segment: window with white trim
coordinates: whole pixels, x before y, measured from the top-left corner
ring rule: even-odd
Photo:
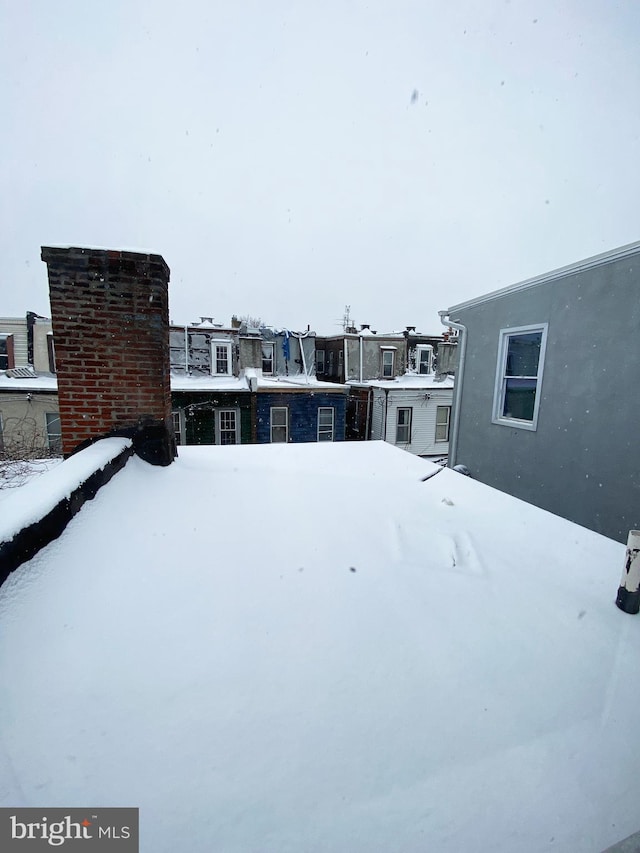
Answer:
[[[270,439],[272,443],[284,443],[288,442],[288,407],[271,407],[270,412]]]
[[[318,420],[317,441],[334,441],[334,429],[335,411],[333,407],[318,407]]]
[[[234,445],[239,443],[238,432],[239,417],[238,416],[238,410],[234,409],[221,409],[216,411],[216,443],[222,445]]]
[[[13,339],[13,334],[0,334],[0,370],[5,370],[15,368],[14,354]]]
[[[433,349],[431,345],[416,345],[416,369],[417,373],[422,375],[431,373],[432,367],[432,359]]]
[[[211,341],[212,358],[212,375],[232,375],[232,363],[231,342],[225,341]]]
[[[535,431],[537,424],[548,324],[543,324],[505,329],[500,331],[492,421],[496,423]]]
[[[61,428],[60,415],[56,412],[53,413],[45,413],[45,422],[47,442],[48,448],[54,453],[62,453]]]
[[[412,407],[402,407],[397,409],[396,430],[396,444],[411,444]]]
[[[450,422],[451,406],[437,406],[436,415],[435,442],[449,442],[450,426]]]
[[[382,364],[382,378],[393,378],[394,374],[394,358],[395,354],[394,350],[388,349],[383,349],[381,354]]]
[[[262,342],[262,373],[265,375],[274,375],[275,344],[273,342]]]
[[[316,352],[316,373],[324,373],[325,369],[325,349],[317,349]]]

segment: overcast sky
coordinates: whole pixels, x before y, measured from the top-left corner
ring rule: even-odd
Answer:
[[[191,322],[203,314],[228,324],[232,313],[254,315],[275,326],[337,333],[347,303],[353,320],[383,331],[417,325],[422,331],[440,331],[437,309],[640,239],[640,8],[638,0],[499,0],[317,0],[179,0],[1,0],[2,63],[0,315],[49,314],[46,267],[40,260],[41,244],[149,248],[162,254],[171,268],[170,311],[174,322]]]

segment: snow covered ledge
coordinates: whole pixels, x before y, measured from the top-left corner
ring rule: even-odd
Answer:
[[[15,493],[3,503],[3,511],[0,520],[0,586],[10,573],[61,534],[71,519],[81,508],[86,501],[92,499],[103,485],[107,483],[116,472],[122,468],[133,453],[133,441],[129,438],[109,437],[100,440],[71,456],[59,465],[18,489]]]

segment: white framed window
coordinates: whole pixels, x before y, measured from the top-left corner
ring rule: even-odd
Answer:
[[[548,325],[544,323],[536,325],[508,328],[500,331],[492,419],[494,423],[535,431],[537,425]]]
[[[396,444],[411,444],[412,407],[401,407],[397,409],[396,430]]]
[[[316,373],[324,373],[325,369],[325,349],[317,349],[316,352]]]
[[[432,363],[433,349],[431,345],[416,345],[416,370],[418,374],[429,374],[432,370]]]
[[[49,412],[45,414],[45,423],[47,442],[48,448],[54,453],[62,453],[61,427],[60,416],[58,412]]]
[[[438,406],[436,412],[435,442],[449,442],[451,406]]]
[[[0,370],[4,370],[11,369],[15,367],[14,355],[13,336],[12,334],[0,334]]]
[[[235,409],[221,409],[216,411],[216,443],[222,445],[234,445],[240,443],[238,434],[239,420],[239,410]]]
[[[173,431],[175,439],[177,445],[182,445],[185,443],[184,438],[184,415],[182,411],[178,410],[173,410],[171,414],[172,418]]]
[[[395,351],[392,349],[382,349],[381,353],[382,369],[382,378],[393,378],[394,372]]]
[[[211,343],[212,371],[212,375],[232,375],[232,362],[231,341],[217,341],[213,340]]]
[[[273,375],[274,371],[275,353],[275,344],[272,342],[262,342],[262,371],[263,375]]]
[[[333,407],[318,407],[318,418],[317,441],[334,441],[334,429],[335,411]]]
[[[272,443],[284,443],[288,442],[289,435],[288,412],[288,407],[271,407],[270,412],[270,439]]]

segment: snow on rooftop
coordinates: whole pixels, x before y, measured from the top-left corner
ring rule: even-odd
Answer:
[[[248,384],[245,377],[208,375],[197,376],[172,373],[170,379],[171,391],[219,391],[248,390]]]
[[[337,393],[345,390],[344,386],[336,383],[318,380],[315,375],[309,375],[302,373],[285,376],[268,376],[260,375],[257,377],[258,383],[258,388],[265,390],[285,389],[305,389],[312,388]]]
[[[145,255],[158,255],[162,257],[162,253],[155,249],[143,247],[108,246],[88,245],[77,246],[77,244],[60,244],[50,243],[44,248],[61,249],[78,249],[84,251],[110,251],[135,253]]]
[[[8,376],[3,371],[0,375],[0,390],[5,391],[57,391],[57,379],[55,375],[45,375],[39,374],[31,378],[16,378]]]
[[[637,830],[640,787],[637,711],[640,694],[640,622],[614,606],[625,547],[446,469],[422,482],[437,467],[382,442],[180,448],[180,458],[167,468],[152,467],[134,457],[73,520],[61,538],[13,575],[0,591],[0,806],[140,805],[142,853],[258,853],[414,853],[598,851]]]
[[[385,380],[350,380],[347,384],[351,385],[375,387],[389,389],[444,389],[451,390],[454,386],[454,376],[445,376],[440,378],[436,378],[436,374],[428,374],[406,373],[401,376]]]

